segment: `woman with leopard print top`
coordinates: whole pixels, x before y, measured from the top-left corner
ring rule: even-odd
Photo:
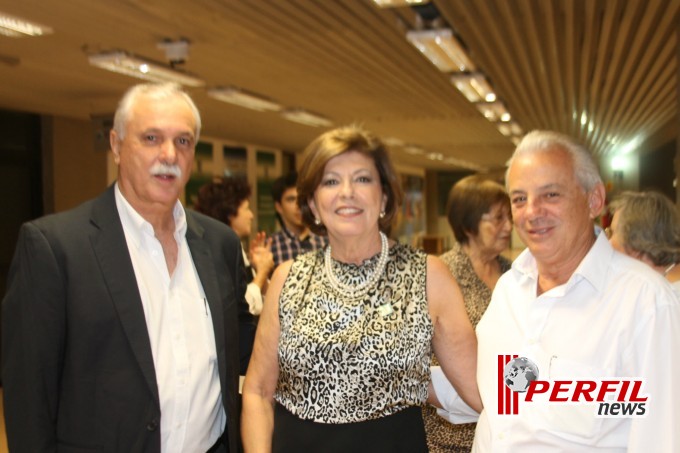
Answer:
[[[499,254],[508,249],[512,229],[509,197],[501,184],[477,175],[472,175],[462,179],[453,186],[449,195],[447,211],[448,220],[457,242],[452,249],[440,257],[448,267],[462,291],[466,310],[473,327],[477,325],[490,302],[493,289],[500,276],[510,268],[511,262]],[[423,408],[427,440],[430,453],[462,453],[471,452],[476,423],[452,424],[443,418],[438,416],[434,407],[429,406]],[[436,358],[432,364],[437,365]]]
[[[327,132],[308,145],[298,179],[298,202],[311,231],[328,236],[329,245],[323,250],[301,255],[277,268],[270,283],[243,391],[242,435],[246,452],[427,452],[421,408],[428,395],[430,357],[433,349],[444,371],[466,402],[477,410],[482,410],[475,381],[476,359],[476,340],[465,310],[460,290],[444,264],[437,258],[389,240],[386,235],[403,195],[385,146],[372,134],[352,125]]]

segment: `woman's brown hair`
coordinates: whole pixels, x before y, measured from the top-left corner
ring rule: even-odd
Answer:
[[[326,164],[333,158],[343,153],[353,151],[361,153],[372,159],[379,174],[382,190],[386,197],[385,215],[379,219],[379,229],[384,232],[389,232],[393,220],[402,202],[403,193],[398,175],[393,166],[387,149],[376,135],[357,126],[352,125],[334,129],[323,134],[310,143],[304,152],[302,165],[298,174],[297,190],[298,194],[298,204],[302,212],[303,220],[315,234],[326,234],[326,228],[322,225],[316,225],[314,216],[309,206],[309,202],[313,199],[314,194],[322,179]]]

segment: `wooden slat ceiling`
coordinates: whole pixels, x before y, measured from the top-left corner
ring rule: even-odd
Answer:
[[[0,0],[0,10],[51,26],[55,33],[45,37],[16,39],[0,37],[0,107],[83,119],[112,112],[121,93],[136,80],[89,66],[87,54],[116,48],[163,62],[165,54],[156,47],[160,40],[185,38],[191,41],[189,58],[182,68],[203,78],[208,87],[234,85],[265,96],[290,107],[300,107],[329,117],[335,125],[359,123],[385,137],[392,137],[453,159],[454,164],[411,155],[399,147],[393,151],[399,163],[449,170],[459,169],[455,162],[486,171],[501,168],[512,152],[513,144],[451,85],[450,81],[405,40],[405,33],[438,15],[434,23],[451,27],[468,49],[476,65],[486,74],[511,114],[525,131],[538,128],[556,129],[580,138],[603,158],[633,139],[643,140],[664,130],[678,130],[678,28],[680,0],[434,0],[429,7],[380,9],[368,0],[21,0]],[[298,152],[324,129],[292,123],[271,112],[261,113],[213,100],[200,88],[190,90],[204,118],[204,135]]]
[[[677,71],[678,1],[640,1],[618,0],[594,1],[535,1],[527,0],[505,1],[471,1],[438,2],[440,10],[466,40],[480,65],[494,78],[494,82],[514,115],[526,129],[551,128],[579,137],[600,154],[616,152],[616,147],[638,137],[646,138],[668,122],[677,119]],[[478,27],[480,23],[494,23],[489,27]]]

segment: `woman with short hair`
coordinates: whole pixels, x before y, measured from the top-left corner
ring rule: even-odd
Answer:
[[[680,269],[677,265],[680,261],[680,212],[675,204],[667,197],[661,193],[652,191],[640,192],[627,191],[622,193],[610,204],[610,208],[613,212],[612,222],[608,231],[609,241],[615,249],[647,264],[665,277],[674,287],[676,294],[680,294]]]
[[[437,355],[445,374],[468,404],[481,411],[481,404],[476,385],[476,338],[465,312],[460,290],[441,260],[389,239],[386,234],[403,198],[398,177],[383,143],[373,134],[354,126],[332,130],[315,139],[306,149],[298,180],[298,199],[305,221],[314,232],[328,236],[329,244],[325,249],[306,253],[277,267],[272,278],[258,330],[253,356],[243,388],[242,436],[246,452],[382,452],[425,453],[427,449],[421,406],[427,399],[432,351]]]
[[[456,280],[461,290],[467,314],[473,327],[478,323],[489,304],[492,292],[500,276],[510,268],[511,262],[500,254],[508,249],[512,227],[510,200],[502,185],[481,175],[472,175],[462,179],[453,186],[449,194],[447,210],[447,218],[456,240],[451,250],[440,256]],[[431,453],[460,452],[470,452],[477,423],[452,424],[437,415],[434,407],[426,406],[423,410],[429,450]],[[437,360],[433,358],[433,364],[437,366]]]

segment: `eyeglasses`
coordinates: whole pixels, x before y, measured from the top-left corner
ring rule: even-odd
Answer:
[[[481,216],[481,220],[487,221],[497,226],[503,225],[507,221],[512,222],[512,217],[510,213],[505,212],[501,212],[496,214],[486,213]]]

